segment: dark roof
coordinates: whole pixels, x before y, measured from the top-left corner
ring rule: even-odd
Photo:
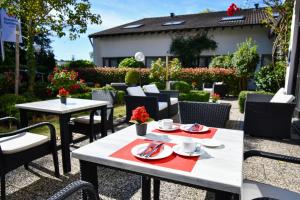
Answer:
[[[89,37],[98,37],[115,35],[119,35],[141,33],[160,32],[169,31],[173,31],[195,29],[225,27],[243,26],[252,25],[258,25],[262,24],[262,20],[266,19],[266,15],[263,7],[258,9],[249,9],[241,10],[234,15],[237,16],[243,16],[246,18],[243,20],[227,21],[220,21],[224,17],[228,17],[225,11],[215,12],[196,14],[183,15],[179,15],[172,17],[170,16],[164,17],[146,18],[129,23],[102,31],[89,35]],[[171,21],[184,21],[184,23],[178,25],[164,26],[163,24]],[[131,25],[136,25],[138,24],[143,24],[141,27],[127,29],[123,27]]]

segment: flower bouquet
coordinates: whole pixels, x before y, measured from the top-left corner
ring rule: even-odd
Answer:
[[[132,115],[130,121],[132,123],[136,124],[136,130],[138,135],[142,136],[146,134],[147,130],[147,123],[151,121],[152,121],[152,119],[147,112],[145,107],[143,106],[139,106],[141,107],[138,107],[132,111]]]
[[[211,96],[212,102],[215,103],[219,100],[220,100],[220,95],[216,93],[213,93]]]
[[[66,104],[67,98],[68,94],[69,96],[69,91],[63,88],[61,88],[58,93],[58,97],[60,97],[60,100],[62,104]]]

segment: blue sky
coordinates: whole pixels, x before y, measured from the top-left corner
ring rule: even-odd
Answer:
[[[61,60],[59,59],[70,60],[73,55],[75,59],[90,59],[89,53],[92,52],[92,48],[87,36],[92,33],[107,29],[112,27],[143,18],[159,16],[167,16],[171,11],[178,15],[181,14],[187,14],[198,13],[204,9],[219,10],[226,10],[231,3],[235,3],[240,7],[253,7],[253,3],[261,2],[261,0],[91,0],[92,8],[93,12],[101,15],[102,20],[102,24],[98,25],[89,25],[86,34],[82,34],[80,38],[74,41],[69,40],[67,37],[59,38],[53,36],[52,39],[53,40],[52,45],[56,59]]]

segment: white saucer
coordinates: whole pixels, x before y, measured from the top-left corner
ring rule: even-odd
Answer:
[[[181,155],[182,156],[186,156],[191,157],[200,156],[204,154],[206,152],[201,148],[200,147],[200,151],[191,152],[191,153],[183,151],[182,145],[178,144],[174,146],[173,147],[173,151],[177,154]]]
[[[166,131],[166,132],[170,131],[174,131],[179,129],[179,127],[175,125],[173,125],[171,129],[166,129],[160,126],[157,127],[158,130],[162,131]]]
[[[213,139],[202,139],[200,143],[204,146],[213,148],[218,147],[223,145],[222,143],[217,140]]]
[[[132,148],[131,152],[134,156],[142,159],[151,160],[155,160],[165,158],[169,156],[173,153],[173,151],[171,147],[165,144],[163,146],[161,150],[156,156],[152,157],[146,157],[138,155],[145,150],[148,147],[149,143],[145,143],[143,144],[139,144]]]
[[[180,128],[181,130],[192,133],[200,133],[207,132],[209,129],[209,127],[203,125],[203,128],[201,130],[197,131],[193,131],[188,129],[192,126],[194,125],[192,124],[188,124],[184,125],[181,125]]]

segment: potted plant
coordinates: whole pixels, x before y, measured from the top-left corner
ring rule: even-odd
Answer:
[[[60,97],[60,100],[62,104],[66,104],[67,100],[67,96],[69,95],[69,91],[63,88],[62,88],[59,90],[58,97]]]
[[[220,100],[220,95],[216,93],[213,93],[211,96],[212,101],[213,103],[217,103],[218,100]]]
[[[138,135],[143,136],[146,134],[147,130],[147,123],[151,121],[153,121],[152,120],[147,112],[145,107],[144,106],[140,106],[133,110],[130,122],[136,124],[136,131]]]

